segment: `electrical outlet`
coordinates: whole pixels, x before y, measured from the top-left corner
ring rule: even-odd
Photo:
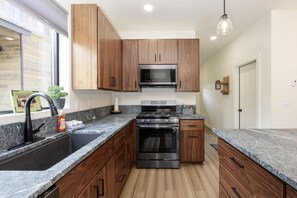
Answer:
[[[292,80],[291,83],[291,87],[296,87],[297,80]]]

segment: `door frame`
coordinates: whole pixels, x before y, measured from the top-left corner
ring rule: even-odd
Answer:
[[[254,62],[256,62],[256,128],[260,128],[261,119],[260,115],[261,115],[260,109],[261,111],[260,97],[261,99],[261,88],[260,84],[261,80],[261,69],[260,71],[261,63],[261,58],[260,53],[257,57],[253,57],[241,62],[235,66],[234,67],[233,71],[234,81],[234,104],[233,108],[234,114],[234,128],[238,129],[240,120],[239,119],[239,111],[238,113],[239,105],[239,68],[245,66],[246,66]]]

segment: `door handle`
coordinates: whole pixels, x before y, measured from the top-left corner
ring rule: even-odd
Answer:
[[[179,87],[181,88],[181,80],[179,83]]]
[[[135,81],[135,88],[137,88],[137,81]]]
[[[188,138],[197,138],[197,136],[188,136]]]
[[[235,195],[236,197],[237,198],[241,198],[241,197],[236,188],[237,187],[231,187],[231,189]]]
[[[101,190],[102,188],[101,193],[98,191],[96,191],[100,193],[98,195],[100,196],[104,196],[104,179],[99,179],[99,181],[101,184]]]
[[[161,62],[161,54],[159,54],[159,62]]]
[[[155,54],[155,62],[157,62],[157,54]]]
[[[234,162],[237,166],[243,169],[244,169],[244,165],[238,161],[233,157],[230,157],[230,160]]]
[[[238,109],[238,112],[242,112],[242,109]]]
[[[192,127],[197,127],[197,125],[186,125],[189,127],[194,128]]]

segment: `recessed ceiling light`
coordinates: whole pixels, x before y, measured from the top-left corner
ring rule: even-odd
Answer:
[[[210,39],[212,41],[216,40],[217,38],[217,36],[211,36]]]
[[[10,37],[6,37],[7,40],[14,40],[14,39]]]
[[[144,10],[148,12],[151,12],[153,10],[153,6],[151,4],[148,4],[144,5]]]

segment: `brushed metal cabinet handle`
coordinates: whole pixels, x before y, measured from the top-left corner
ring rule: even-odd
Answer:
[[[244,169],[244,165],[237,160],[233,157],[230,157],[230,160],[234,162],[237,166],[243,169]]]
[[[101,182],[101,190],[102,188],[101,193],[99,191],[99,196],[104,196],[104,179],[99,179],[99,182]]]
[[[231,189],[237,198],[241,198],[241,197],[236,188],[237,187],[231,187]]]

